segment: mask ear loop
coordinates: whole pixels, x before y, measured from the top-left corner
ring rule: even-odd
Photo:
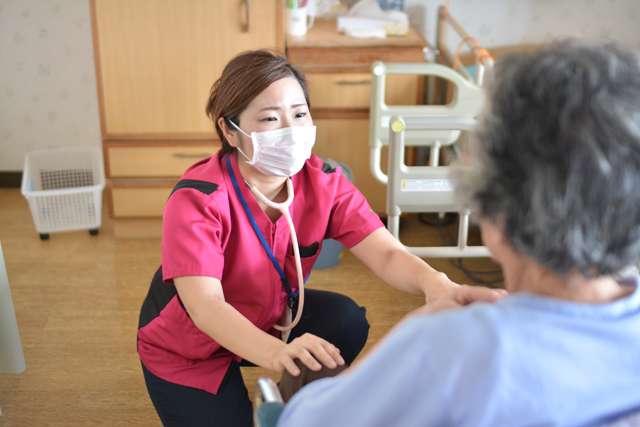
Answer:
[[[231,120],[227,119],[235,128],[245,135],[251,139],[252,143],[254,146],[254,156],[255,158],[255,153],[256,147],[252,136],[243,131],[242,129]],[[247,163],[251,165],[253,165],[253,159],[250,159],[243,151],[238,144],[238,147],[236,147],[241,154],[247,159]],[[251,185],[249,185],[250,187],[251,189]]]
[[[255,197],[259,199],[268,206],[278,210],[282,213],[286,220],[290,230],[291,238],[294,252],[299,288],[299,299],[298,308],[295,319],[288,325],[274,325],[274,329],[281,331],[289,331],[295,327],[300,320],[304,304],[304,283],[297,237],[291,216],[288,209],[293,201],[294,197],[292,181],[288,176],[287,181],[288,199],[282,203],[275,203],[268,199],[253,185],[247,183]]]

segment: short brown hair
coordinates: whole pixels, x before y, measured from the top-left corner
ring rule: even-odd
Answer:
[[[263,49],[244,52],[233,58],[225,67],[220,78],[212,86],[206,108],[206,113],[213,121],[218,135],[222,143],[222,149],[225,154],[233,152],[233,148],[226,139],[218,123],[220,117],[224,118],[227,125],[231,127],[230,120],[238,125],[238,117],[251,101],[255,98],[274,82],[287,77],[295,77],[301,86],[308,106],[310,106],[306,79],[302,72],[290,64],[287,58],[278,55],[268,50]]]
[[[640,194],[637,190],[640,184],[640,52],[616,41],[568,39],[536,51],[503,58],[497,65],[488,104],[473,135],[474,153],[473,167],[458,169],[456,189],[459,199],[478,216],[501,224],[504,234],[516,252],[532,258],[539,264],[559,275],[566,275],[577,271],[589,278],[615,274],[630,265],[637,265],[640,255]]]

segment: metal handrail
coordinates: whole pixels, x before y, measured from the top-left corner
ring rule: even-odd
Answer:
[[[372,88],[369,143],[370,147],[370,169],[374,177],[383,184],[387,184],[387,175],[382,172],[380,162],[382,146],[388,145],[388,128],[389,118],[394,115],[408,116],[451,117],[474,117],[479,113],[484,102],[484,90],[479,86],[465,78],[450,68],[439,64],[429,63],[385,63],[377,61],[372,64]],[[451,81],[458,88],[455,101],[447,105],[387,105],[384,100],[385,88],[386,84],[385,79],[387,75],[398,75],[401,74],[438,77]],[[426,131],[413,133],[409,138],[411,146],[430,146],[432,150],[432,156],[436,156],[440,147],[453,144],[460,136],[460,131]]]
[[[472,50],[482,48],[464,29],[452,15],[448,10],[445,14],[445,7],[440,5],[438,16],[439,16],[438,23],[437,39],[436,43],[438,47],[441,58],[453,63],[452,58],[454,57],[441,42],[444,26],[447,22],[462,39],[467,46]],[[493,59],[489,56],[482,56],[482,58],[476,57],[476,62],[475,83],[479,85],[483,85],[485,76],[487,70],[492,73],[494,64]],[[463,73],[470,77],[465,69]]]
[[[405,212],[447,212],[458,211],[460,215],[460,220],[457,246],[417,247],[404,246],[409,252],[419,257],[430,258],[489,257],[489,250],[483,246],[467,246],[469,222],[469,212],[465,210],[460,211],[456,205],[453,196],[453,192],[450,188],[449,167],[407,167],[404,162],[404,140],[406,131],[435,130],[453,130],[472,131],[477,121],[463,117],[401,117],[396,115],[390,119],[389,128],[389,178],[387,190],[387,227],[390,233],[399,240],[399,218],[404,208]],[[419,184],[425,184],[424,189],[412,191],[410,199],[403,193],[406,181],[423,181]],[[422,198],[429,201],[429,203],[422,202]]]

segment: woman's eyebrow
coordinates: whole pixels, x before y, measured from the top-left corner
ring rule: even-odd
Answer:
[[[280,106],[266,106],[257,111],[260,112],[270,110],[280,110],[283,108]],[[299,102],[301,103],[292,104],[291,107],[293,108],[297,108],[302,107],[307,105],[306,102]]]

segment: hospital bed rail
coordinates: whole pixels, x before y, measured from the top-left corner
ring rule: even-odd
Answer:
[[[387,184],[389,178],[381,170],[381,155],[382,147],[389,145],[389,120],[393,115],[406,116],[420,116],[444,118],[449,117],[463,117],[472,118],[477,116],[480,112],[485,100],[484,89],[452,69],[443,65],[431,63],[385,63],[377,61],[372,64],[372,92],[370,114],[370,169],[374,177],[383,184]],[[387,75],[404,75],[402,74],[442,78],[451,82],[455,88],[451,102],[445,105],[387,105],[384,98]],[[439,165],[439,151],[441,147],[452,145],[457,141],[461,132],[457,130],[440,130],[430,129],[413,132],[406,136],[407,145],[421,147],[430,147],[430,159],[431,165]]]
[[[374,177],[381,183],[386,184],[388,179],[381,169],[381,149],[388,144],[388,119],[395,114],[402,116],[422,115],[426,116],[477,117],[484,102],[484,93],[481,87],[493,81],[493,71],[494,61],[489,51],[482,47],[475,38],[471,37],[451,14],[448,1],[446,6],[441,6],[438,10],[436,48],[429,46],[425,49],[425,63],[384,63],[377,61],[372,64],[372,93],[370,109],[370,169]],[[386,74],[409,74],[426,77],[428,92],[428,105],[406,105],[388,106],[384,99]],[[412,146],[430,146],[430,165],[439,165],[439,152],[441,147],[454,144],[459,135],[458,131],[438,132],[407,135],[407,140],[422,140]],[[464,66],[458,67],[460,49],[466,45],[475,56],[474,73],[473,78]],[[451,53],[445,42],[446,35],[449,28],[460,38],[456,54]],[[445,90],[436,90],[436,84],[438,78],[449,87]],[[438,99],[437,93],[446,93],[448,97]]]
[[[477,121],[466,117],[446,117],[402,116],[394,115],[389,120],[389,170],[387,192],[387,227],[390,233],[399,240],[399,229],[400,215],[404,212],[459,212],[459,222],[457,246],[416,247],[404,246],[410,253],[423,258],[438,258],[487,257],[491,255],[485,246],[467,246],[469,225],[469,211],[460,209],[455,200],[453,184],[450,177],[451,166],[406,166],[404,159],[404,155],[407,138],[412,132],[455,131],[471,131]]]

